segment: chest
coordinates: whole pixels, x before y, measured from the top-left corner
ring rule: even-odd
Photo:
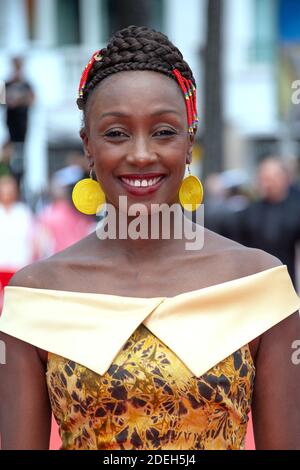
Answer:
[[[194,291],[222,283],[239,277],[235,270],[230,268],[230,264],[225,261],[220,263],[220,256],[212,257],[213,256],[198,258],[178,255],[174,256],[166,256],[155,260],[155,252],[152,260],[146,260],[142,256],[142,261],[130,260],[133,262],[125,261],[121,257],[103,254],[102,258],[96,261],[91,257],[83,262],[73,260],[63,264],[63,269],[55,269],[55,283],[51,288],[56,289],[58,282],[61,290],[81,292],[107,294],[126,297],[144,298],[165,297],[174,297],[179,294]],[[256,339],[249,344],[252,357],[255,358],[260,339]],[[198,311],[201,312],[201,304]]]
[[[99,262],[87,262],[81,263],[71,262],[66,264],[60,277],[60,285],[64,285],[62,289],[83,292],[98,293],[131,297],[172,297],[182,293],[204,288],[231,280],[239,276],[225,264],[213,259],[208,260],[183,256],[168,257],[166,253],[165,258],[157,257],[154,252],[152,258],[147,260],[125,260],[121,258],[112,256],[103,257]],[[55,281],[58,282],[58,276]]]
[[[170,445],[174,448],[197,448],[241,446],[246,427],[248,413],[250,409],[254,376],[254,366],[247,346],[241,348],[200,377],[195,377],[178,357],[142,324],[127,341],[105,374],[101,376],[80,365],[56,355],[49,354],[47,377],[49,393],[54,414],[59,424],[63,423],[62,437],[64,448],[103,448],[106,444],[110,448],[166,448]]]

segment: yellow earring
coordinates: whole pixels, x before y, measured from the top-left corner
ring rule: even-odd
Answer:
[[[86,178],[81,180],[77,182],[73,189],[72,194],[72,198],[74,205],[78,211],[88,215],[93,215],[98,212],[105,202],[105,194],[98,181],[93,180],[92,169],[90,171],[90,178]]]
[[[191,175],[190,168],[188,165],[189,175],[183,179],[179,191],[179,199],[182,206],[184,210],[191,211],[195,211],[200,205],[203,199],[203,187],[201,182],[197,176]]]

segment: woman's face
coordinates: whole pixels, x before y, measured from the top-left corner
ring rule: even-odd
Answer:
[[[117,73],[103,80],[90,96],[86,112],[86,126],[81,132],[87,156],[105,193],[107,202],[119,208],[119,196],[127,196],[127,207],[134,203],[143,203],[149,212],[151,204],[171,203],[178,202],[178,192],[185,170],[185,165],[191,161],[193,139],[189,135],[187,129],[187,117],[184,97],[176,82],[160,73],[148,71],[127,71]]]

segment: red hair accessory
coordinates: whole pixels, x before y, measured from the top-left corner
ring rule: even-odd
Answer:
[[[98,51],[97,51],[93,54],[91,58],[85,67],[81,76],[80,82],[78,90],[78,94],[79,98],[82,98],[84,89],[87,81],[88,75],[95,61],[101,61],[103,57],[102,55],[103,49]]]
[[[188,122],[188,129],[189,133],[193,135],[197,131],[198,119],[196,105],[196,89],[192,81],[187,79],[183,77],[179,70],[174,67],[172,71],[185,97],[186,106]],[[92,56],[88,63],[85,67],[81,77],[78,92],[79,99],[83,97],[83,93],[88,77],[90,71],[95,61],[101,61],[103,57],[103,53],[106,49],[102,49],[95,52]]]
[[[188,121],[188,129],[189,133],[193,135],[197,131],[198,120],[196,104],[196,89],[192,81],[184,78],[178,69],[174,68],[172,72],[175,76],[180,87],[185,97],[186,106]]]

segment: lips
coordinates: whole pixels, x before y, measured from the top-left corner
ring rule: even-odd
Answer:
[[[143,195],[151,193],[157,190],[160,186],[166,175],[161,173],[149,173],[145,174],[126,174],[119,176],[119,178],[122,184],[126,189],[130,193],[134,195]]]

